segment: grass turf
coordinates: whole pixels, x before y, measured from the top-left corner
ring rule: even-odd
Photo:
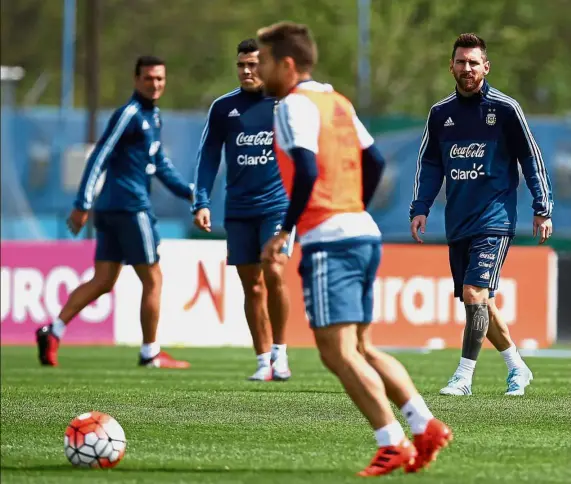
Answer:
[[[189,358],[193,366],[189,371],[136,368],[137,352],[136,348],[64,347],[61,351],[59,368],[40,368],[33,347],[2,347],[1,432],[1,475],[4,483],[162,482],[175,483],[349,483],[363,480],[353,475],[367,464],[376,449],[371,431],[335,379],[324,370],[314,350],[289,350],[293,377],[289,383],[255,383],[244,380],[255,369],[252,351],[247,349],[174,349],[173,356]],[[571,483],[569,463],[571,459],[571,359],[527,359],[536,377],[526,397],[504,397],[506,369],[501,357],[492,351],[482,351],[471,397],[442,397],[437,394],[456,366],[458,351],[439,351],[425,355],[409,353],[396,355],[405,363],[434,413],[452,426],[456,439],[429,469],[412,476],[400,472],[380,478],[392,483]],[[128,442],[126,456],[116,469],[109,470],[74,469],[63,454],[63,436],[66,425],[75,416],[89,410],[98,410],[111,414],[124,426]]]

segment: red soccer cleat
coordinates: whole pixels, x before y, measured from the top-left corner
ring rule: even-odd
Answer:
[[[36,331],[36,339],[38,350],[39,359],[42,365],[47,366],[58,366],[57,355],[59,344],[59,339],[51,332],[51,325],[47,325],[40,328]]]
[[[186,361],[178,360],[171,357],[167,352],[161,351],[153,358],[146,360],[140,358],[139,365],[147,367],[159,368],[180,369],[186,369],[190,367],[190,363]]]
[[[356,474],[361,477],[372,477],[384,475],[402,467],[413,464],[418,453],[413,445],[406,437],[398,446],[387,446],[379,448],[370,464],[362,471]]]
[[[423,468],[428,466],[431,462],[435,460],[440,450],[448,445],[449,442],[453,440],[453,435],[449,427],[439,420],[433,418],[429,422],[425,431],[423,434],[418,434],[414,436],[414,444],[418,452],[418,456],[413,463],[405,467],[405,471],[408,473],[416,472]]]

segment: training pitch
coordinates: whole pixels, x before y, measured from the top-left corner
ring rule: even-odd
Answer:
[[[256,368],[251,349],[172,349],[171,355],[191,360],[191,370],[166,370],[137,368],[137,348],[62,347],[59,368],[40,368],[34,347],[2,347],[1,434],[1,474],[3,483],[80,483],[103,482],[138,483],[324,483],[331,484],[363,481],[353,475],[367,465],[376,448],[371,430],[335,380],[323,367],[315,350],[289,350],[293,379],[286,383],[258,383],[244,381]],[[477,366],[472,397],[442,397],[437,394],[457,365],[459,352],[447,350],[420,354],[402,352],[396,355],[407,367],[435,415],[449,424],[456,435],[453,442],[430,468],[412,476],[398,472],[378,479],[392,483],[571,483],[571,358],[526,358],[535,378],[525,397],[504,397],[506,368],[502,358],[492,350],[483,351]],[[115,470],[73,469],[63,454],[63,434],[70,419],[90,409],[110,413],[124,428],[127,439],[126,456]]]

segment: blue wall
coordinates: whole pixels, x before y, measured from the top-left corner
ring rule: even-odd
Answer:
[[[71,206],[76,190],[64,188],[61,155],[71,145],[84,142],[87,128],[87,116],[83,110],[75,110],[69,119],[60,122],[56,108],[36,108],[17,111],[2,107],[2,238],[66,238],[65,218]],[[411,196],[421,129],[393,132],[376,138],[389,163],[389,168],[383,189],[378,191],[371,209],[387,240],[409,240],[408,225],[408,208]],[[571,237],[571,122],[554,118],[529,119],[554,183],[556,205],[554,215],[554,224],[558,233]],[[164,112],[163,143],[173,162],[187,178],[194,178],[195,158],[203,126],[204,113]],[[160,229],[162,237],[183,237],[191,227],[192,219],[187,203],[173,197],[159,183],[153,187],[153,202],[160,221]],[[521,184],[519,203],[520,213],[519,234],[531,230],[531,199],[524,183]],[[213,217],[214,228],[222,233],[224,190],[223,174],[219,176],[214,190]],[[439,199],[435,204],[429,221],[428,234],[436,238],[444,237],[443,200]],[[101,111],[98,120],[98,133],[102,132],[111,111]],[[44,159],[44,164],[33,160]]]

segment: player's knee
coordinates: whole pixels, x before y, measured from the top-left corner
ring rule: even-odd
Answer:
[[[480,287],[468,285],[463,285],[463,299],[465,304],[475,304],[488,303],[488,289]]]
[[[337,374],[341,365],[341,359],[338,353],[325,349],[320,349],[320,358],[325,367],[335,374]]]
[[[143,287],[148,291],[160,291],[162,288],[162,277],[159,276],[150,278],[143,283]]]
[[[278,287],[282,284],[283,276],[283,268],[281,264],[277,263],[268,263],[264,265],[263,269],[264,279],[267,287],[271,290]]]
[[[99,296],[106,294],[112,291],[115,284],[115,279],[97,279],[97,278],[92,280],[92,283],[95,287]]]
[[[336,374],[344,368],[350,365],[351,361],[351,356],[348,351],[344,351],[336,346],[322,345],[319,348],[320,358],[324,365],[332,372]]]
[[[369,342],[359,342],[358,345],[358,350],[365,359],[369,362],[373,361],[375,359],[377,352],[373,345]]]
[[[147,292],[156,291],[160,292],[162,288],[162,272],[159,270],[153,270],[148,272],[145,276],[141,278],[141,282],[143,286],[143,290]]]
[[[256,280],[251,280],[243,282],[244,296],[250,300],[262,300],[264,297],[264,287],[263,283],[261,279],[254,279]]]

